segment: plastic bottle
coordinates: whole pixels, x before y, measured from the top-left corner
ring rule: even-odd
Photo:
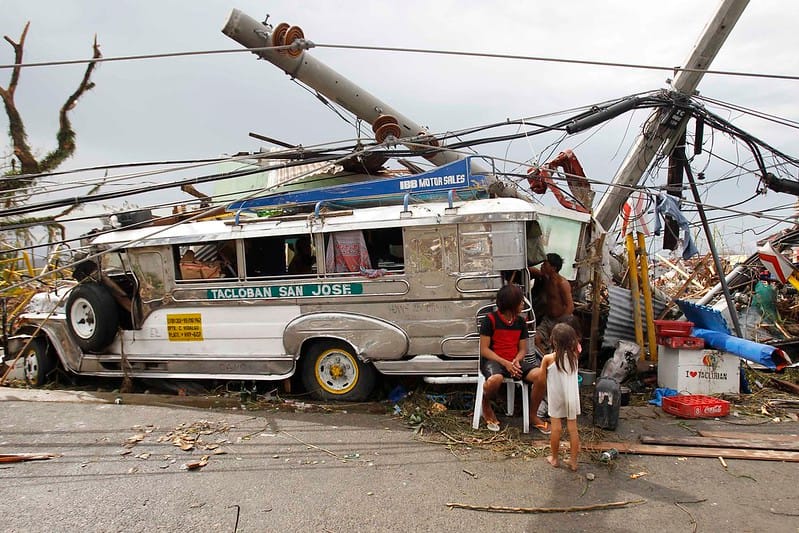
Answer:
[[[611,448],[602,452],[599,459],[602,462],[606,463],[611,461],[617,458],[619,454],[618,450],[614,448]]]

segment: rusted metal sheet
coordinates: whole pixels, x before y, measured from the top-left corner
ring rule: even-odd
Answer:
[[[636,342],[633,316],[631,291],[620,287],[610,286],[609,291],[610,309],[602,343],[602,347],[613,347],[618,340]],[[659,316],[665,306],[663,302],[653,299],[654,316]],[[645,339],[647,334],[646,321],[642,314],[643,333]],[[638,308],[644,310],[643,300]]]

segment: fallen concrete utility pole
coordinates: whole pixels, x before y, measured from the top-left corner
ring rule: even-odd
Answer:
[[[434,150],[430,147],[438,146],[435,140],[423,140],[428,131],[422,126],[334,70],[308,53],[303,47],[312,48],[313,43],[304,39],[304,35],[299,27],[280,24],[274,27],[256,20],[237,9],[233,9],[222,31],[226,35],[243,46],[252,49],[257,56],[277,66],[290,76],[298,80],[325,97],[337,103],[374,127],[378,142],[382,142],[381,131],[389,131],[398,139],[422,137],[406,144],[411,150],[420,151],[429,160],[439,166],[462,159],[463,155],[447,149]],[[268,48],[292,45],[296,48],[289,50]],[[385,117],[391,117],[395,121],[385,122]],[[429,147],[420,146],[429,142]]]

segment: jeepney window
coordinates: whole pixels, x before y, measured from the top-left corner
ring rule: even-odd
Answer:
[[[248,279],[271,277],[302,276],[313,276],[317,274],[316,253],[313,240],[309,234],[298,234],[282,236],[251,238],[244,241],[246,275]]]
[[[139,281],[139,295],[144,303],[155,299],[159,299],[164,295],[166,275],[165,277],[164,266],[165,262],[160,249],[154,249],[151,251],[140,251],[130,254],[132,267]]]
[[[385,228],[383,229],[372,229],[364,231],[364,236],[371,264],[373,269],[384,269],[392,273],[400,272],[404,270],[404,247],[403,232],[402,228]]]
[[[177,266],[175,270],[177,281],[184,281],[213,280],[223,278],[237,278],[237,262],[235,240],[193,243],[173,246],[173,250]]]
[[[114,252],[104,253],[101,257],[101,267],[103,272],[116,271],[125,271],[125,268],[123,258],[123,253],[124,255],[126,250],[122,249]]]
[[[460,225],[459,229],[460,245],[460,261],[461,271],[466,272],[489,272],[494,270],[491,231],[491,227],[490,223],[471,223]]]
[[[289,276],[300,275],[314,275],[317,271],[315,248],[311,235],[306,235],[290,236],[285,239],[286,245],[287,261],[287,272]]]

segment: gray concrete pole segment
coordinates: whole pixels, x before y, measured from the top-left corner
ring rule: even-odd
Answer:
[[[631,188],[637,185],[661,147],[664,153],[669,153],[680,133],[684,130],[687,118],[683,119],[677,127],[663,125],[664,120],[672,110],[660,109],[653,112],[644,129],[639,135],[608,189],[601,199],[594,213],[597,220],[603,228],[610,230],[616,220],[622,206],[631,193]],[[685,63],[685,68],[707,70],[748,4],[750,0],[722,0],[714,16],[704,29],[700,38]],[[689,96],[693,94],[702,78],[704,72],[679,71],[672,81],[672,90]]]
[[[305,51],[296,56],[272,50],[259,50],[252,52],[279,67],[291,77],[295,78],[329,99],[337,103],[361,119],[371,124],[381,115],[390,115],[396,118],[402,132],[401,137],[413,137],[426,134],[426,129],[368,92],[364,90]],[[273,46],[271,35],[273,29],[234,8],[221,32],[247,48],[257,48]],[[423,156],[438,166],[462,159],[465,157],[451,150],[443,149]],[[405,145],[412,150],[420,150],[419,145]]]

